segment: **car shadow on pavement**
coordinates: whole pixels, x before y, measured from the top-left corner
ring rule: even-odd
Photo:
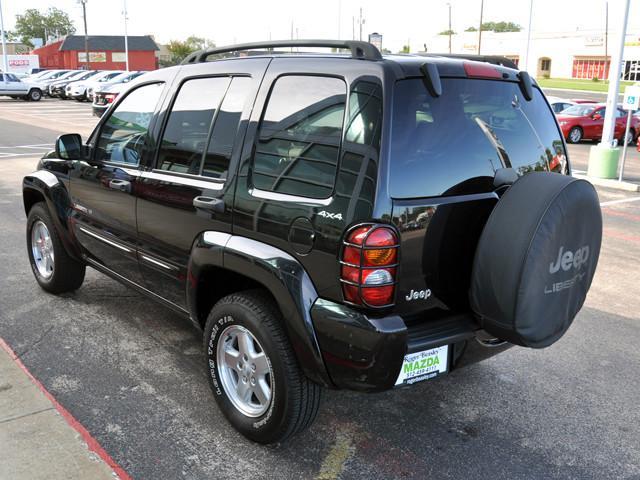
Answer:
[[[33,282],[20,282],[0,318],[1,333],[35,375],[133,477],[194,478],[252,476],[260,478],[423,478],[427,476],[514,478],[599,478],[605,470],[610,478],[637,474],[640,456],[631,446],[637,438],[638,412],[633,406],[640,389],[626,381],[639,368],[637,355],[629,359],[624,344],[638,337],[638,327],[627,319],[585,308],[564,340],[545,350],[514,348],[497,357],[405,389],[373,394],[326,390],[318,419],[310,430],[277,447],[263,447],[247,441],[231,428],[217,409],[208,385],[200,332],[186,320],[90,269],[84,285],[77,293],[56,297],[41,292]],[[620,334],[618,349],[608,349],[598,332],[607,328]],[[37,299],[29,308],[17,298]],[[25,261],[19,279],[30,277]]]

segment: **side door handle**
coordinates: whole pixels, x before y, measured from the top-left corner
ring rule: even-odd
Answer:
[[[125,192],[130,192],[131,188],[131,184],[129,181],[117,179],[111,179],[108,184],[109,188],[115,190],[117,190]]]
[[[198,196],[193,199],[193,205],[196,209],[200,209],[209,211],[213,212],[222,213],[224,212],[224,201],[221,199],[204,196]]]

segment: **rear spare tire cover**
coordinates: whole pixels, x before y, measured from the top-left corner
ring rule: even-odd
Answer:
[[[595,272],[600,250],[602,234],[602,218],[597,193],[589,182],[554,173],[536,172],[522,176],[504,194],[491,214],[480,237],[474,258],[470,295],[471,307],[478,316],[482,327],[489,333],[515,344],[529,347],[542,348],[551,345],[565,333],[583,304]]]

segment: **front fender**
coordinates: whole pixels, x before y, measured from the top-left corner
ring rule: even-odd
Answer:
[[[301,264],[293,257],[284,251],[264,243],[249,238],[216,232],[205,232],[195,244],[190,263],[187,286],[187,296],[192,318],[197,318],[195,293],[199,273],[208,265],[219,267],[247,277],[264,286],[272,295],[280,308],[286,331],[299,363],[306,376],[313,381],[329,387],[333,386],[326,369],[313,326],[310,310],[318,296],[310,277]]]
[[[25,214],[28,215],[31,208],[35,203],[44,200],[64,247],[68,254],[77,260],[81,262],[81,253],[69,228],[68,219],[73,208],[69,193],[65,185],[53,173],[43,170],[39,170],[26,175],[23,179],[23,202],[25,210]]]

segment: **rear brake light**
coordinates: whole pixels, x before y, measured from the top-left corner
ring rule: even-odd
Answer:
[[[488,64],[481,64],[477,63],[463,62],[465,72],[468,77],[487,78],[502,78],[501,72],[494,67]]]
[[[112,103],[115,99],[117,96],[117,94],[107,94],[104,96],[107,102],[108,103]]]
[[[379,225],[363,225],[352,229],[346,236],[341,254],[341,279],[344,298],[346,302],[369,307],[384,307],[393,304],[396,280],[396,269],[398,262],[398,237],[395,230],[387,226]]]

